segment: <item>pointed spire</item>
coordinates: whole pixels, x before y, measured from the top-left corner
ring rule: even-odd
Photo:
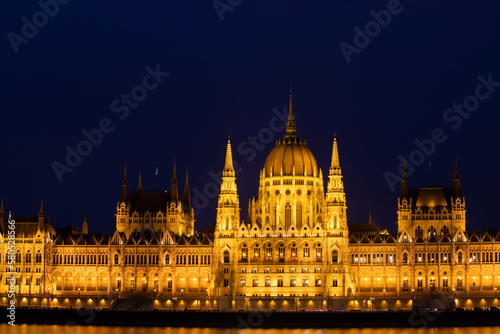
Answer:
[[[88,234],[88,230],[87,217],[86,212],[84,216],[84,221],[82,227],[82,232],[85,236],[86,235]]]
[[[453,182],[453,195],[455,198],[462,198],[461,189],[460,175],[458,165],[458,156],[456,156],[456,160],[454,173]]]
[[[402,177],[401,194],[401,198],[405,198],[407,199],[409,198],[409,194],[407,181],[406,168],[405,158],[403,158],[403,166]]]
[[[296,130],[296,123],[294,118],[292,102],[292,89],[290,86],[290,96],[289,109],[289,113],[287,122],[286,127],[287,136],[295,136]]]
[[[336,136],[336,131],[334,134],[334,139],[332,153],[331,166],[330,170],[336,169],[340,169],[340,165],[339,158],[337,141]]]
[[[45,218],[44,207],[43,198],[41,201],[41,205],[38,220],[38,230],[43,231],[41,232],[45,231]]]
[[[124,175],[122,183],[122,189],[121,193],[120,202],[128,202],[129,196],[128,188],[127,171],[127,166],[125,161],[124,174]]]
[[[228,136],[228,139],[226,151],[225,165],[223,173],[223,176],[234,176],[234,171],[232,155],[232,151],[231,147],[230,136]]]
[[[41,205],[39,215],[39,217],[44,217],[45,213],[44,215],[44,207],[43,198],[41,201]]]
[[[177,201],[179,200],[179,196],[177,180],[176,173],[176,161],[174,160],[173,174],[171,190],[172,194],[172,201]]]
[[[183,200],[186,206],[191,207],[190,191],[189,187],[188,174],[188,169],[186,169],[186,180],[184,190],[184,198]]]
[[[137,191],[143,191],[142,180],[142,171],[140,168],[139,177],[138,186]]]
[[[367,223],[372,224],[373,224],[372,216],[371,209],[369,211],[369,222]]]

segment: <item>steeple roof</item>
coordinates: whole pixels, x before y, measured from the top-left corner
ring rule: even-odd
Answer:
[[[172,199],[173,201],[177,201],[179,200],[179,196],[177,180],[176,171],[176,161],[174,160],[173,174],[171,191],[172,193]]]
[[[127,175],[127,166],[125,161],[124,174],[124,175],[122,183],[122,189],[121,193],[120,202],[128,202],[129,198],[128,184]]]
[[[294,118],[292,102],[292,90],[290,87],[290,96],[289,109],[289,113],[287,122],[286,127],[287,136],[295,136],[296,132],[296,123]]]
[[[140,168],[139,174],[139,178],[138,187],[137,191],[143,191],[142,180],[142,172]]]
[[[340,169],[340,165],[339,158],[337,141],[336,137],[336,133],[334,133],[334,139],[332,152],[331,167],[329,168],[334,169]]]
[[[233,165],[232,151],[231,147],[230,136],[228,136],[228,140],[226,150],[225,166],[223,172],[223,177],[234,177],[235,173]]]
[[[406,168],[405,159],[403,159],[403,166],[402,177],[401,194],[401,198],[405,198],[408,199],[409,197],[408,185],[407,181]]]

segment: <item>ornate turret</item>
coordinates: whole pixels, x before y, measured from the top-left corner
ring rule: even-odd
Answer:
[[[232,152],[230,138],[229,136],[227,142],[225,163],[223,173],[221,187],[218,204],[217,214],[217,222],[216,231],[233,230],[238,229],[239,219],[239,202],[236,183],[235,172],[233,165]]]
[[[340,163],[336,133],[334,133],[334,138],[332,152],[331,165],[329,171],[329,176],[328,187],[326,195],[326,202],[329,218],[328,229],[347,229],[346,209],[347,211],[346,200],[343,185]]]

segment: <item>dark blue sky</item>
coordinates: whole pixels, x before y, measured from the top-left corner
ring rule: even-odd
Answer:
[[[500,104],[500,3],[496,1],[455,1],[452,5],[423,0],[332,2],[222,0],[215,4],[231,7],[219,16],[212,1],[108,1],[104,3],[73,1],[61,5],[53,17],[38,13],[42,7],[35,1],[4,0],[0,5],[2,99],[0,105],[2,116],[0,190],[6,209],[20,215],[37,215],[42,197],[55,226],[81,225],[86,211],[91,231],[114,231],[114,212],[120,193],[124,163],[127,159],[130,186],[135,189],[140,167],[145,188],[155,189],[155,163],[159,163],[159,185],[169,189],[174,158],[182,188],[185,168],[189,164],[191,192],[198,208],[196,230],[202,230],[215,219],[216,200],[212,176],[223,168],[227,132],[230,128],[234,158],[242,168],[237,180],[243,220],[246,216],[248,199],[257,195],[259,172],[276,139],[284,134],[268,130],[275,114],[288,104],[289,87],[292,83],[298,135],[307,141],[326,177],[329,166],[334,129],[337,133],[350,222],[366,220],[370,209],[377,224],[394,231],[400,182],[393,193],[384,173],[398,173],[399,155],[422,160],[408,178],[411,186],[429,184],[428,159],[432,157],[432,182],[437,185],[450,185],[456,154],[459,159],[462,184],[468,211],[469,229],[497,228],[496,211],[499,195],[497,139]],[[55,161],[65,165],[67,145],[74,149],[85,137],[81,131],[97,128],[102,121],[111,133],[104,134],[99,145],[59,181],[52,167]],[[439,138],[432,152],[422,153],[414,141],[427,141],[436,130]],[[157,86],[153,79],[146,82],[152,90],[143,90],[143,78],[157,68],[166,73]],[[120,96],[132,93],[144,101],[125,108]],[[357,48],[348,63],[340,46],[343,42]],[[255,157],[249,150],[249,136],[260,138]],[[446,111],[466,101],[472,111]],[[369,34],[355,39],[357,27]],[[386,27],[375,24],[373,10]],[[392,10],[390,23],[382,11]],[[35,18],[37,33],[29,29]]]

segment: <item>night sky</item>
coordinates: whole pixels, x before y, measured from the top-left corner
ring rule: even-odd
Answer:
[[[429,158],[432,166],[432,184],[450,186],[457,154],[468,216],[468,229],[498,228],[497,210],[500,197],[498,134],[500,103],[500,1],[456,1],[444,4],[434,1],[261,1],[239,0],[201,1],[73,1],[47,2],[3,0],[0,5],[1,55],[1,140],[0,196],[13,215],[37,215],[42,197],[54,226],[81,225],[86,212],[90,231],[113,233],[125,159],[127,163],[130,188],[136,190],[140,167],[145,189],[156,189],[155,168],[159,166],[158,182],[161,189],[170,189],[174,158],[177,162],[179,187],[182,192],[187,165],[193,203],[197,209],[195,229],[200,231],[215,221],[218,190],[216,175],[223,169],[227,135],[230,130],[234,159],[239,165],[237,179],[242,219],[246,220],[248,199],[257,195],[259,172],[275,142],[285,134],[279,116],[286,112],[292,84],[298,135],[308,143],[327,179],[334,131],[337,135],[350,223],[366,221],[370,209],[377,225],[394,232],[400,181],[387,182],[399,174],[400,156],[405,156],[416,167],[409,171],[409,186],[430,185]],[[87,155],[66,163],[67,148],[83,151]],[[94,145],[79,144],[86,139],[84,132],[93,136]],[[58,177],[53,167],[57,165],[65,171]],[[39,13],[44,6],[50,15]]]

